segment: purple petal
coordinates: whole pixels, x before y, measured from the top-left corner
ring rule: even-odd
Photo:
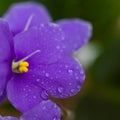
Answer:
[[[40,50],[40,53],[38,53],[31,57],[28,61],[32,58],[36,60],[37,64],[39,63],[45,64],[49,64],[55,62],[63,56],[64,48],[64,35],[62,31],[58,25],[51,23],[49,24],[41,25],[30,29],[27,31],[16,35],[14,39],[15,50],[16,54],[16,61],[21,59],[25,57],[33,52],[37,50]]]
[[[35,107],[26,113],[24,114],[23,115],[20,119],[21,120],[60,120],[61,114],[61,112],[58,106],[54,103],[49,100],[48,101],[44,101],[39,104]]]
[[[9,116],[5,117],[1,117],[0,115],[0,120],[20,120],[18,118]]]
[[[6,97],[6,91],[4,91],[2,95],[0,97],[0,104],[3,103]]]
[[[66,47],[67,53],[72,53],[80,48],[87,43],[91,36],[92,31],[92,27],[91,24],[85,21],[78,19],[73,19],[69,20],[71,19],[67,19],[65,20],[61,20],[57,22],[62,28],[62,29],[65,33],[66,37]]]
[[[20,3],[14,4],[12,5],[4,16],[4,19],[9,23],[11,31],[15,34],[24,30],[25,26],[26,25],[28,20],[31,15],[33,15],[33,19],[32,20],[29,27],[38,25],[42,23],[49,23],[47,22],[51,21],[51,17],[49,16],[48,12],[44,6],[43,5],[32,2],[28,2],[26,3]]]
[[[41,88],[43,87],[37,87],[39,86],[35,85],[29,81],[33,81],[34,79],[34,74],[33,77],[31,73],[26,73],[28,74],[17,74],[12,77],[12,79],[8,82],[7,91],[8,98],[12,104],[14,106],[19,110],[22,112],[26,112],[27,111],[39,103],[44,99],[46,100],[48,99],[48,95],[45,90],[45,89]]]
[[[1,96],[5,88],[7,81],[10,79],[11,75],[11,65],[14,51],[13,51],[12,36],[12,35],[9,30],[8,25],[7,23],[0,19],[0,56],[1,54],[0,61],[0,96]]]
[[[31,73],[34,74],[35,78],[33,81],[33,83],[41,86],[47,90],[48,94],[49,94],[57,98],[64,98],[75,95],[81,88],[85,78],[85,75],[83,70],[81,66],[77,61],[72,58],[68,58],[66,57],[52,64],[46,65],[37,65],[32,68],[30,68]]]

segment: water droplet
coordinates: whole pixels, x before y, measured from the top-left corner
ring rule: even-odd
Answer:
[[[25,87],[24,89],[23,87],[23,91],[26,91]]]
[[[53,116],[53,120],[57,120],[57,119],[56,115],[54,118]]]
[[[79,78],[79,77],[76,73],[75,77],[77,81]]]
[[[81,74],[85,73],[81,70],[80,73]]]
[[[45,107],[44,105],[42,109],[45,110],[46,109],[46,105]]]
[[[58,87],[58,92],[61,93],[63,92],[63,87]]]
[[[37,82],[41,81],[39,80],[41,79],[36,79]]]
[[[60,49],[60,46],[56,46],[56,49]]]
[[[71,84],[73,83],[69,83],[69,86],[73,85]]]
[[[75,90],[73,89],[70,90],[73,94]]]
[[[38,97],[34,96],[32,97],[35,99]]]
[[[73,74],[73,70],[69,69],[68,72],[71,76]]]
[[[66,65],[65,68],[68,68],[68,65]]]
[[[61,70],[57,71],[60,73],[61,73]]]
[[[44,89],[41,94],[41,97],[45,100],[49,99],[48,98],[48,94]]]
[[[48,77],[49,77],[49,73],[46,73],[45,76]]]
[[[77,85],[77,89],[80,89],[80,85]]]
[[[33,90],[29,89],[27,90],[30,92]]]
[[[54,104],[54,108],[57,108],[57,106],[58,105]]]
[[[42,80],[41,84],[43,85],[44,83]]]

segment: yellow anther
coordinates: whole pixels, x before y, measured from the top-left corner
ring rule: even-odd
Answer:
[[[21,66],[28,67],[29,65],[29,63],[25,61],[26,62],[21,61],[19,64],[19,66]]]
[[[23,66],[20,66],[18,69],[20,73],[24,73],[28,72],[28,68]]]
[[[19,64],[18,70],[20,73],[24,73],[28,72],[28,69],[29,63],[25,61],[21,61]]]

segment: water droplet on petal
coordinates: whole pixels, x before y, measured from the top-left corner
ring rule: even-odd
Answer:
[[[73,85],[71,84],[73,83],[69,83],[69,86]]]
[[[54,118],[53,116],[53,120],[57,120],[57,119],[56,115]]]
[[[68,68],[68,65],[66,65],[65,68]]]
[[[42,109],[45,110],[46,109],[46,105],[45,107],[44,105]]]
[[[80,85],[77,85],[77,89],[80,89]]]
[[[60,46],[56,46],[56,49],[60,49]]]
[[[49,77],[49,73],[46,73],[45,76],[48,77]]]
[[[58,105],[54,104],[54,108],[57,108],[57,106]]]
[[[64,87],[58,87],[58,92],[61,93],[62,93],[64,89],[62,88]]]
[[[81,69],[80,74],[84,74],[84,71],[82,70]]]
[[[43,85],[44,83],[42,80],[41,84]]]
[[[23,87],[23,91],[26,91],[25,87],[24,89]]]
[[[37,82],[41,81],[39,80],[41,79],[36,79]]]
[[[35,99],[38,97],[34,96],[32,97]]]
[[[73,94],[75,90],[73,89],[70,90]]]
[[[41,97],[45,100],[49,99],[48,98],[48,94],[44,89],[41,94]]]
[[[73,70],[69,69],[68,72],[71,76],[73,74]]]

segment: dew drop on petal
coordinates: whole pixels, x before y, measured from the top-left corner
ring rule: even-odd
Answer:
[[[64,89],[62,88],[64,87],[58,87],[58,92],[61,93],[62,93]]]
[[[73,89],[70,90],[73,94],[75,90]]]
[[[35,99],[38,97],[34,96],[32,97]]]
[[[24,89],[23,87],[23,91],[26,91],[25,87]]]
[[[55,115],[52,120],[57,120],[57,117]]]
[[[48,94],[44,89],[41,94],[41,97],[45,100],[49,99],[48,98]]]
[[[57,108],[57,105],[55,103],[53,107],[56,108]]]
[[[84,74],[84,73],[81,69],[80,74]]]
[[[41,84],[43,85],[44,83],[42,80]]]
[[[73,74],[73,70],[69,69],[68,72],[71,76]]]
[[[77,89],[80,89],[80,85],[77,85]]]
[[[59,51],[60,47],[61,46],[56,46],[56,50],[57,48]]]
[[[69,83],[69,86],[73,85],[71,84],[73,83]]]
[[[46,108],[46,106],[43,106],[42,109],[45,110]]]
[[[41,80],[37,78],[36,81],[39,82]]]
[[[45,73],[45,76],[48,77],[49,77],[49,73]]]

